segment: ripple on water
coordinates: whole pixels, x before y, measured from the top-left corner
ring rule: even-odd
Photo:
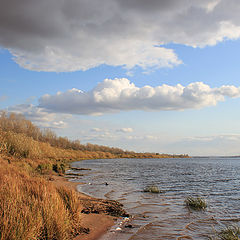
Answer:
[[[108,159],[85,161],[73,163],[74,167],[92,168],[92,171],[80,179],[88,184],[80,186],[80,191],[99,197],[115,199],[123,203],[126,209],[134,216],[130,223],[135,227],[131,229],[121,227],[121,231],[117,231],[110,232],[111,236],[106,235],[103,239],[106,240],[111,239],[124,240],[129,239],[134,240],[187,239],[202,240],[206,239],[216,231],[226,225],[239,223],[240,215],[239,201],[240,197],[239,182],[240,184],[240,158],[194,158],[190,159]],[[208,208],[204,211],[196,212],[189,209],[185,206],[184,201],[187,196],[199,196],[203,197],[207,200]],[[144,193],[142,192],[145,187],[153,184],[158,186],[160,190],[164,190],[164,192],[159,194]],[[108,186],[104,185],[107,181]]]

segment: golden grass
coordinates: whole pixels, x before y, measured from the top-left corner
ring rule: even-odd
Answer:
[[[22,169],[20,169],[13,164],[9,164],[5,161],[1,160],[0,163],[0,232],[0,240],[10,240],[19,239],[23,240],[27,239],[56,240],[64,240],[71,239],[83,230],[80,225],[81,215],[81,206],[79,202],[77,194],[75,191],[64,188],[57,189],[52,183],[47,181],[43,178],[30,176],[27,172]]]
[[[0,130],[0,153],[6,153],[19,158],[43,159],[64,160],[66,159],[71,160],[92,159],[93,158],[113,158],[115,157],[112,153],[98,152],[82,151],[78,150],[68,149],[64,149],[51,146],[48,142],[40,142],[33,139],[33,138],[21,133],[16,133],[11,131],[5,132]]]

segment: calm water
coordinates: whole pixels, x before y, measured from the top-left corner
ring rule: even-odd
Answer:
[[[87,183],[79,186],[79,190],[91,195],[98,197],[117,200],[124,204],[125,209],[134,216],[131,222],[134,228],[129,229],[123,228],[119,231],[112,230],[101,239],[107,240],[123,240],[128,239],[135,240],[199,239],[203,240],[214,234],[214,232],[229,224],[238,224],[240,220],[240,158],[191,158],[189,159],[116,159],[90,160],[72,163],[73,167],[91,168],[91,171],[81,171],[81,173],[85,172],[85,176],[81,177],[78,181]],[[185,206],[184,201],[187,196],[200,196],[206,199],[208,206],[206,210],[198,212],[190,210]],[[164,193],[156,194],[143,192],[144,187],[152,184],[157,185]],[[105,185],[106,181],[109,185]]]

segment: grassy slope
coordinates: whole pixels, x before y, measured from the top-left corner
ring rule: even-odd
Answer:
[[[20,161],[17,159],[1,156],[0,159],[0,240],[23,239],[71,239],[83,230],[80,225],[80,208],[81,206],[78,201],[78,197],[75,191],[65,188],[57,188],[50,182],[46,180],[35,172],[33,170],[29,164],[31,162]]]

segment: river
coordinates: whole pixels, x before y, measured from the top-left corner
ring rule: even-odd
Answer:
[[[237,225],[240,220],[240,158],[224,158],[218,157],[196,158],[150,159],[106,159],[88,160],[72,163],[73,167],[89,168],[92,170],[86,171],[80,171],[85,175],[76,180],[86,184],[77,186],[80,191],[96,197],[117,200],[124,204],[125,209],[133,216],[131,224],[134,228],[124,228],[120,231],[111,231],[102,238],[105,240],[146,240],[191,239],[202,240],[207,239],[220,229],[226,226],[233,224]],[[208,207],[203,211],[194,211],[185,206],[185,199],[189,196],[205,198]],[[156,185],[162,192],[158,194],[143,192],[143,189],[150,185]]]

